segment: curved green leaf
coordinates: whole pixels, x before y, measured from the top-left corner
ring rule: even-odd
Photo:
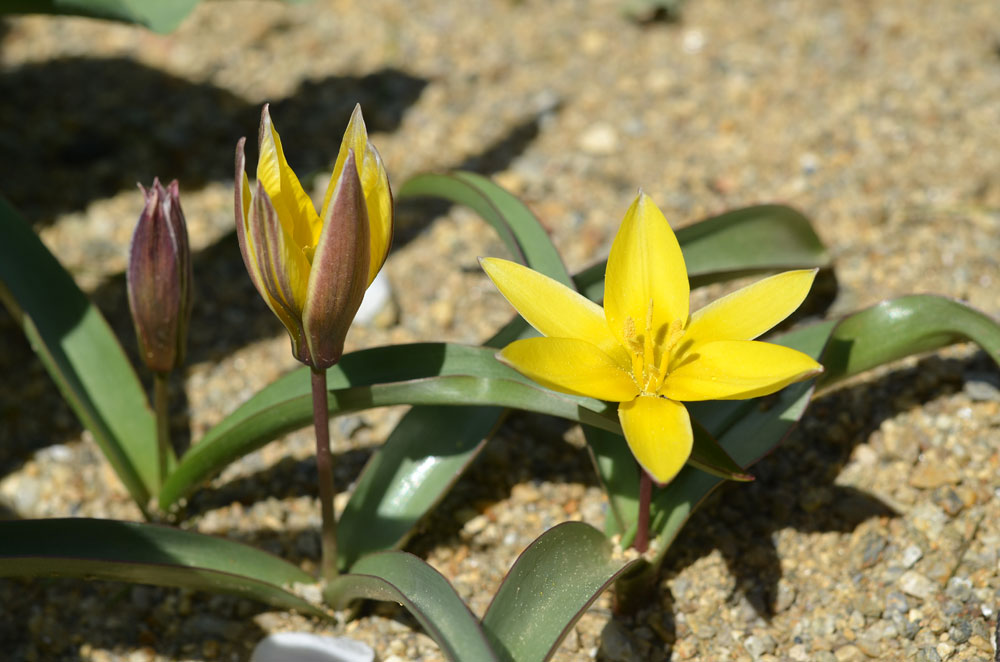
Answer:
[[[425,343],[376,348],[345,355],[339,364],[328,371],[328,408],[331,414],[337,415],[375,407],[403,404],[432,405],[494,405],[547,413],[611,429],[618,429],[617,417],[608,404],[598,400],[561,394],[546,390],[496,360],[492,349],[440,343]],[[312,421],[311,390],[307,367],[287,375],[268,386],[210,431],[184,456],[161,490],[160,505],[165,509],[236,459],[262,446],[282,434],[307,425]],[[345,558],[356,558],[356,553],[348,553]]]
[[[138,505],[144,510],[159,481],[155,421],[141,384],[117,339],[104,318],[28,225],[6,201],[0,200],[0,298],[21,325],[33,348],[83,425],[90,431],[107,459]]]
[[[911,295],[889,300],[836,321],[827,321],[782,335],[772,341],[800,350],[821,361],[826,369],[819,385],[829,387],[846,378],[910,355],[926,352],[965,340],[976,341],[1000,366],[1000,324],[984,314],[955,300],[933,295]],[[709,429],[737,462],[746,468],[772,450],[804,412],[812,390],[810,383],[791,385],[770,399],[745,401],[700,403],[689,407],[693,415]],[[654,497],[655,512],[651,524],[659,539],[661,555],[676,536],[692,511],[722,481],[686,466],[674,481]]]
[[[623,437],[610,432],[589,426],[582,426],[589,453],[602,488],[608,500],[608,509],[605,520],[605,533],[609,538],[617,534],[623,534],[635,523],[638,511],[639,491],[639,471],[636,461]]]
[[[160,1],[140,0],[6,0],[0,13],[38,13],[72,15],[113,20],[139,24],[159,33],[172,32],[193,9],[199,0],[174,0]]]
[[[426,174],[418,175],[406,181],[397,193],[398,198],[421,196],[439,197],[467,206],[476,212],[494,228],[516,260],[571,287],[572,281],[548,235],[533,213],[517,198],[487,178],[471,172],[456,171],[448,174]]]
[[[436,641],[448,658],[454,662],[496,662],[497,658],[485,638],[478,622],[445,578],[429,564],[408,553],[389,551],[365,556],[353,566],[350,574],[342,575],[330,582],[325,591],[328,602],[336,608],[344,608],[352,600],[361,598],[396,602],[405,606],[418,621],[429,636]]]
[[[294,609],[311,615],[329,617],[326,611],[311,604],[294,593],[291,587],[296,584],[315,584],[315,579],[299,568],[275,556],[238,542],[158,525],[83,518],[0,521],[0,577],[63,577],[120,581],[221,592],[259,601],[284,609]]]
[[[566,522],[550,529],[526,548],[507,575],[483,618],[482,625],[487,637],[502,662],[541,662],[550,658],[571,628],[603,590],[634,563],[613,556],[613,545],[596,529],[580,522]]]
[[[337,527],[339,563],[341,567],[350,567],[364,554],[400,546],[407,540],[418,520],[435,506],[476,456],[501,420],[505,410],[501,407],[472,407],[460,409],[444,406],[418,406],[408,411],[379,450],[374,453],[359,477]],[[449,421],[446,435],[442,430],[442,421]]]
[[[834,329],[822,359],[825,370],[818,383],[821,388],[829,387],[842,380],[881,365],[912,355],[937,349],[957,342],[974,341],[1000,365],[1000,324],[985,314],[954,299],[931,295],[911,295],[883,302],[845,318]]]

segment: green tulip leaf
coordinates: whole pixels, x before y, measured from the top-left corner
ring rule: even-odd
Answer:
[[[404,606],[417,620],[429,636],[434,639],[452,662],[496,662],[497,658],[487,641],[477,620],[444,577],[426,562],[410,554],[396,551],[386,551],[364,557],[351,568],[350,574],[341,575],[330,582],[325,591],[328,603],[339,609],[346,607],[350,601],[360,598],[396,602]]]
[[[612,432],[588,426],[582,426],[589,453],[602,488],[608,500],[608,508],[605,520],[605,533],[609,538],[627,531],[630,525],[636,522],[639,498],[639,469],[635,459],[623,437]]]
[[[76,284],[73,279],[14,209],[0,198],[0,299],[19,323],[37,355],[82,423],[90,432],[122,482],[143,512],[159,481],[155,420],[141,383],[117,339],[103,316]]]
[[[572,286],[572,281],[559,255],[541,224],[531,211],[517,198],[487,178],[471,172],[456,171],[448,174],[424,174],[416,176],[405,182],[397,193],[398,198],[425,196],[439,197],[471,208],[493,227],[516,260],[533,268],[568,286]]]
[[[842,380],[904,357],[935,350],[958,342],[973,341],[989,354],[996,363],[1000,364],[1000,324],[989,316],[954,299],[931,295],[910,295],[883,302],[845,318],[834,329],[822,359],[825,369],[818,382],[820,388],[830,387]]]
[[[0,521],[0,577],[59,577],[108,580],[219,592],[259,601],[283,609],[294,609],[310,615],[330,617],[326,610],[311,604],[293,591],[295,585],[315,585],[315,579],[299,568],[273,555],[234,541],[158,525],[95,519],[73,518],[65,519]]]
[[[543,662],[553,655],[561,642],[589,606],[611,583],[634,563],[613,556],[614,546],[596,529],[580,522],[567,522],[551,528],[525,549],[505,578],[482,620],[482,625],[491,644],[502,662]]]
[[[156,1],[144,0],[6,0],[0,13],[37,13],[71,15],[119,21],[142,25],[156,32],[164,34],[173,31],[194,8],[200,0],[160,0]]]
[[[372,456],[359,477],[338,523],[338,552],[341,567],[349,567],[364,554],[402,546],[413,531],[415,523],[438,503],[479,452],[502,418],[504,407],[471,407],[459,409],[448,406],[416,406],[406,413],[385,442]],[[441,433],[441,421],[449,421],[448,434]]]
[[[538,411],[614,430],[619,429],[616,415],[608,404],[595,399],[555,393],[541,387],[495,359],[493,349],[441,343],[424,343],[373,348],[345,355],[339,363],[328,371],[328,409],[332,416],[377,407],[402,404],[437,405],[490,405]],[[262,446],[282,434],[308,425],[312,420],[311,389],[308,368],[301,368],[270,384],[212,429],[182,458],[160,491],[160,506],[166,510],[205,480],[215,475],[234,460]],[[346,559],[357,558],[358,554],[348,553]],[[364,525],[371,529],[371,520]]]

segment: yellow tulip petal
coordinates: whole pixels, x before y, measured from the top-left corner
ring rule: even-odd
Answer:
[[[668,336],[670,325],[676,320],[686,325],[689,309],[689,283],[684,260],[677,240],[665,217],[648,196],[641,192],[628,211],[613,243],[607,265],[604,303],[607,320],[611,330],[621,344],[628,346],[635,343],[637,335],[647,337],[655,345]]]
[[[689,414],[683,405],[668,399],[650,396],[641,396],[633,400],[619,405],[619,417],[626,440],[632,453],[643,469],[661,485],[672,480],[684,465],[692,452],[693,437]]]
[[[778,345],[755,341],[718,341],[701,344],[678,366],[672,369],[660,390],[661,395],[677,401],[693,401],[719,399],[748,399],[773,393],[791,383],[805,379],[822,371],[822,366],[804,353]]]
[[[367,148],[359,175],[362,182],[368,215],[371,257],[368,279],[369,286],[386,260],[392,242],[394,213],[392,195],[387,174],[380,155],[373,145],[369,144]]]
[[[392,197],[387,174],[379,153],[369,141],[360,105],[356,105],[346,129],[325,196],[320,216],[324,218],[337,182],[340,177],[349,150],[353,150],[357,161],[358,175],[364,192],[369,221],[369,229],[371,260],[368,278],[369,285],[385,261],[391,242],[393,231],[393,208]]]
[[[609,330],[602,307],[559,282],[518,263],[497,258],[482,258],[480,262],[485,272],[504,296],[529,324],[545,336],[559,338],[573,338],[586,341],[612,357],[626,370],[630,369],[630,360],[626,352]]]
[[[518,340],[505,347],[499,354],[499,358],[539,384],[556,391],[619,402],[634,399],[639,391],[629,373],[620,367],[612,358],[590,343],[579,339],[542,337]]]
[[[759,281],[719,299],[693,313],[679,350],[683,350],[685,345],[696,346],[702,343],[720,340],[752,340],[781,322],[799,307],[812,286],[817,269],[784,272]]]
[[[277,213],[280,222],[297,246],[310,260],[322,228],[320,219],[311,200],[303,188],[284,156],[279,136],[271,121],[267,104],[263,108],[259,139],[259,158],[257,170],[257,178],[263,185]]]

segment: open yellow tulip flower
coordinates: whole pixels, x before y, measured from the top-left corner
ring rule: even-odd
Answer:
[[[484,258],[481,265],[502,294],[543,337],[516,340],[501,351],[497,357],[537,382],[556,391],[619,402],[618,414],[625,438],[638,463],[659,484],[671,481],[691,454],[693,432],[684,401],[746,399],[766,395],[823,371],[821,365],[803,353],[782,346],[752,340],[785,319],[802,303],[812,284],[817,270],[790,271],[773,276],[736,291],[689,315],[690,287],[685,263],[677,239],[659,208],[641,192],[626,214],[612,246],[607,265],[603,308],[562,284],[517,263],[495,258]]]
[[[386,259],[393,232],[393,204],[388,179],[380,155],[369,141],[360,107],[356,107],[347,126],[322,207],[319,214],[285,158],[281,142],[265,104],[261,118],[256,186],[251,188],[245,171],[244,138],[237,145],[235,210],[238,239],[245,264],[257,291],[289,331],[294,357],[318,370],[328,368],[340,359],[347,331],[367,290]]]

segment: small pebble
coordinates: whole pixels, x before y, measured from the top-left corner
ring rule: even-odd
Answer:
[[[977,378],[971,378],[966,381],[964,387],[964,391],[973,401],[982,402],[1000,402],[1000,388],[988,379],[995,379],[995,375],[990,377],[981,379]]]
[[[967,577],[955,576],[948,580],[945,590],[945,594],[949,597],[962,602],[968,601],[972,596],[972,583]]]
[[[908,569],[912,568],[923,556],[922,550],[917,545],[909,545],[903,552],[901,561],[904,567]]]
[[[961,477],[957,470],[949,465],[935,462],[920,462],[913,470],[910,475],[909,484],[914,487],[921,489],[930,489],[948,485],[953,485],[958,483]]]
[[[581,135],[578,143],[581,150],[587,153],[597,155],[608,155],[612,154],[617,150],[619,142],[618,135],[615,129],[611,125],[604,123],[599,123],[591,126],[584,131]]]
[[[941,662],[942,658],[936,649],[932,647],[924,647],[919,649],[914,659],[917,662]]]
[[[751,635],[745,639],[743,643],[744,647],[747,651],[754,659],[758,659],[766,653],[773,653],[777,647],[777,643],[774,638],[769,635]]]
[[[839,648],[834,652],[834,656],[837,662],[860,662],[866,659],[865,655],[859,647],[853,644],[849,644]]]
[[[907,594],[925,600],[929,598],[934,592],[936,588],[933,582],[925,576],[917,572],[911,570],[906,572],[900,577],[899,584],[901,590]]]
[[[885,612],[893,612],[906,613],[909,609],[908,603],[904,594],[898,591],[892,591],[886,595]]]

